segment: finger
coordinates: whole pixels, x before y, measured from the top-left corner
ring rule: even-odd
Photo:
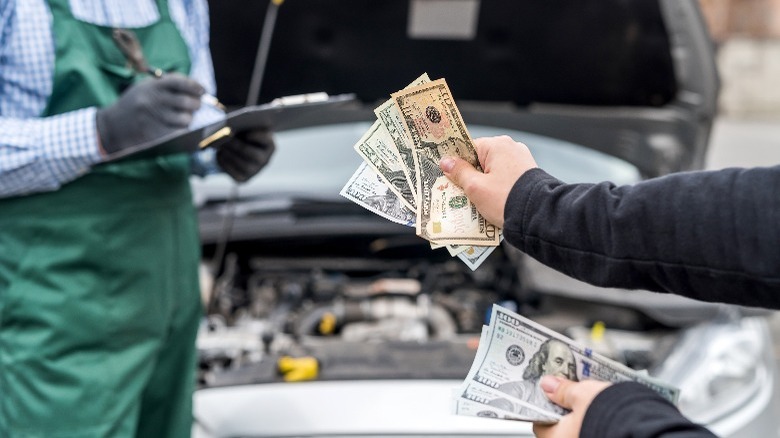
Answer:
[[[477,152],[478,158],[483,169],[489,167],[488,157],[493,146],[498,145],[502,146],[507,144],[514,145],[516,142],[510,137],[506,135],[499,136],[478,138],[473,140],[474,145]]]
[[[173,128],[185,128],[189,126],[193,119],[193,113],[188,111],[179,111],[171,108],[163,107],[158,107],[151,111],[152,122],[161,124]]]
[[[572,399],[573,395],[571,394],[573,385],[577,383],[563,378],[552,376],[543,376],[540,382],[540,386],[549,399],[560,406],[568,409],[572,409]]]
[[[189,126],[193,119],[194,112],[201,107],[201,102],[199,98],[184,94],[178,94],[168,91],[159,93],[150,103],[152,116],[156,119],[152,121],[176,128],[181,128]]]
[[[168,93],[164,93],[159,96],[160,104],[175,110],[184,112],[193,113],[199,109],[202,103],[200,98],[186,94]]]
[[[252,130],[248,131],[245,131],[236,135],[240,138],[256,147],[266,149],[274,150],[275,146],[272,133],[267,130]]]
[[[275,150],[275,144],[270,131],[260,130],[240,132],[236,137],[239,141],[246,156],[256,161],[261,167],[268,163]]]
[[[186,112],[191,114],[198,110],[201,106],[202,102],[199,97],[193,97],[189,95],[185,94],[175,94],[170,97],[168,103],[170,107],[175,109],[178,111]]]
[[[533,432],[536,438],[549,438],[553,436],[554,424],[538,423],[533,423]]]
[[[222,145],[219,150],[220,153],[225,156],[236,157],[240,160],[245,160],[247,157],[243,150],[247,148],[243,142],[235,137],[231,137],[229,141]]]
[[[484,169],[486,166],[486,158],[488,154],[489,150],[489,145],[493,138],[491,137],[485,137],[481,138],[477,138],[473,140],[474,145],[477,153],[480,164]]]
[[[520,142],[517,142],[507,135],[479,138],[474,140],[475,147],[477,151],[480,162],[485,172],[490,173],[494,168],[513,169],[513,171],[522,173],[529,169],[538,167],[530,151],[526,145]]]
[[[268,156],[264,150],[251,144],[245,142],[235,137],[233,140],[225,144],[222,148],[224,153],[228,154],[237,161],[241,161],[247,163],[266,163]]]
[[[463,189],[468,197],[470,195],[471,189],[479,178],[483,177],[483,174],[477,170],[470,164],[464,160],[458,157],[444,156],[439,163],[441,169],[448,178]]]
[[[221,160],[219,163],[220,168],[227,174],[232,177],[235,181],[240,182],[244,182],[249,179],[242,167],[242,165],[232,160]]]
[[[249,179],[250,175],[246,168],[246,162],[240,159],[237,155],[233,154],[228,150],[220,148],[217,153],[217,161],[221,169],[239,182],[243,182]]]
[[[592,380],[585,380],[581,382],[576,382],[563,378],[552,376],[543,376],[539,384],[547,397],[556,404],[567,409],[583,408],[587,407],[594,398],[611,383]]]
[[[251,161],[253,164],[253,168],[255,173],[267,165],[271,157],[271,153],[263,149],[255,148],[251,148]]]
[[[198,98],[205,93],[205,88],[195,80],[178,73],[172,73],[162,76],[160,79],[156,80],[157,86],[172,93],[181,94],[186,94]]]
[[[270,153],[265,150],[243,142],[236,138],[219,149],[217,158],[220,165],[225,170],[238,181],[242,182],[248,180],[260,171],[268,162],[270,158]]]

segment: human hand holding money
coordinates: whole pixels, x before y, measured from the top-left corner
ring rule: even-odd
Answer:
[[[537,438],[549,438],[561,436],[580,436],[581,428],[588,408],[597,395],[607,388],[612,383],[594,380],[587,380],[580,382],[575,382],[551,376],[546,376],[540,381],[540,385],[548,397],[555,403],[571,411],[556,424],[545,424],[537,422],[534,426],[534,433]]]
[[[424,73],[401,91],[392,94],[392,98],[375,109],[377,120],[354,146],[357,153],[364,159],[364,163],[341,191],[342,195],[386,219],[415,227],[417,234],[430,241],[432,248],[446,247],[450,254],[458,257],[472,269],[476,269],[492,252],[502,239],[500,230],[483,218],[460,187],[448,179],[437,165],[443,155],[458,156],[479,167],[474,146],[445,81],[441,79],[432,82]],[[414,213],[414,222],[408,223],[408,212]],[[366,191],[369,186],[374,193],[368,195]],[[378,186],[372,179],[381,181]]]
[[[440,166],[446,176],[457,185],[468,188],[466,194],[488,221],[503,228],[505,205],[510,192],[517,181],[525,172],[538,166],[527,147],[523,144],[515,141],[508,136],[495,137],[474,139],[475,146],[484,171],[477,170],[471,163],[454,156],[448,156],[440,161]]]
[[[417,234],[431,241],[452,244],[494,246],[498,244],[498,231],[495,226],[487,222],[468,199],[460,188],[451,183],[437,165],[443,156],[457,156],[467,161],[480,170],[476,150],[445,81],[441,79],[391,94],[414,146],[413,155],[417,178],[417,194],[419,199],[416,226]]]
[[[500,413],[502,417],[542,423],[554,423],[569,411],[550,401],[541,385],[542,376],[553,376],[558,382],[565,381],[582,382],[592,379],[597,381],[614,383],[628,381],[640,383],[652,389],[671,402],[675,403],[679,395],[679,390],[671,386],[580,346],[570,339],[502,307],[494,305],[489,326],[484,327],[474,362],[460,389],[454,408],[456,414],[496,417],[491,414],[486,414],[470,404],[460,403],[461,399],[482,404],[486,412]]]

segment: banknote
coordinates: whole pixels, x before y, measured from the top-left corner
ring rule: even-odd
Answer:
[[[449,245],[433,241],[431,241],[431,245],[432,249],[443,247],[447,247],[446,248],[451,256],[456,256],[470,248],[474,248],[473,246],[465,245]],[[458,195],[463,195],[465,198],[465,194],[461,191]],[[438,187],[446,187],[446,184]],[[468,266],[473,270],[476,268]],[[446,197],[446,194],[441,196]]]
[[[511,412],[505,411],[499,408],[465,398],[461,397],[453,398],[453,413],[458,415],[508,420],[521,421],[534,421],[529,419],[521,417]]]
[[[355,149],[368,165],[377,173],[389,190],[393,191],[408,210],[416,213],[416,208],[413,204],[415,200],[408,182],[405,178],[401,178],[397,167],[393,170],[394,164],[389,156],[393,152],[381,147],[370,147],[384,141],[383,137],[388,133],[382,124],[377,125],[378,120],[355,145]],[[466,250],[470,247],[430,242],[431,249],[446,248],[453,257]],[[479,259],[473,257],[463,260],[472,270],[476,269],[485,258]],[[397,161],[402,167],[403,177],[407,173],[403,161]],[[481,250],[478,254],[484,254]]]
[[[459,258],[473,271],[477,269],[497,247],[495,246],[475,246],[469,245],[460,247],[461,250],[455,255]],[[500,232],[499,239],[499,243],[503,241],[503,234]]]
[[[366,157],[372,154],[375,158],[381,155],[389,156],[391,152],[378,150],[388,143],[385,135],[389,136],[395,148],[392,152],[398,160],[396,163],[390,163],[390,158],[384,160],[386,172],[376,167],[375,169],[381,175],[389,173],[399,165],[407,178],[405,187],[401,187],[400,182],[397,178],[394,183],[385,178],[387,184],[398,186],[401,193],[396,191],[410,209],[416,211],[416,175],[412,153],[413,146],[399,114],[392,99],[388,100],[375,110],[380,128],[373,125],[358,143],[364,153],[358,152],[367,162],[378,161],[378,158],[370,159]],[[446,248],[453,257],[466,250],[467,247],[431,241],[431,249]],[[424,73],[404,88],[408,88],[431,82],[428,73]],[[374,143],[383,143],[373,154],[369,151]],[[406,194],[407,188],[412,195],[412,200]],[[388,129],[392,129],[393,136]],[[472,270],[476,268],[469,266]]]
[[[515,420],[550,423],[559,421],[561,415],[555,412],[548,411],[529,402],[521,400],[475,380],[474,378],[479,371],[479,367],[488,353],[488,342],[492,333],[492,326],[483,326],[475,358],[465,379],[455,395],[456,399],[465,399],[472,402],[476,402],[488,407],[507,413]],[[470,415],[461,411],[470,405],[456,404],[455,413],[459,415]]]
[[[469,248],[473,248],[473,247],[465,245],[446,245],[446,248],[451,256],[456,256],[463,252],[468,250]]]
[[[446,248],[449,254],[453,257],[468,249],[468,246],[462,245],[452,245],[444,244],[433,241],[429,241],[431,249]]]
[[[417,172],[415,168],[414,145],[402,116],[399,112],[395,101],[392,97],[375,109],[377,119],[368,130],[354,145],[354,149],[363,159],[364,164],[355,173],[341,191],[342,196],[387,219],[397,223],[414,226],[418,219]],[[463,205],[466,198],[464,193],[456,186],[441,179],[442,184],[437,185],[439,202],[434,206],[437,216],[444,216],[437,226],[441,226],[445,220],[452,220],[451,224],[444,225],[456,230],[468,229],[467,224],[473,220],[467,217],[472,211],[461,207],[456,209],[459,216],[447,211],[453,206]],[[451,256],[457,256],[472,270],[477,269],[494,250],[496,243],[492,241],[486,244],[457,244],[450,241],[442,242],[428,238],[431,249],[445,247]],[[424,73],[404,88],[407,89],[430,83],[430,78]],[[410,213],[414,216],[409,218]]]
[[[409,210],[416,211],[415,197],[407,177],[407,171],[390,134],[382,123],[377,120],[353,147],[356,151],[373,170],[377,172],[391,191],[395,193]]]
[[[411,189],[414,193],[415,200],[418,196],[417,191],[417,179],[413,155],[413,143],[405,127],[402,116],[398,111],[392,98],[388,100],[374,110],[378,120],[385,128],[390,135],[401,159],[404,164],[405,175]],[[427,73],[423,74],[410,83],[405,89],[422,85],[431,81]]]
[[[354,202],[379,216],[396,223],[413,227],[416,215],[414,211],[410,210],[402,203],[400,198],[383,182],[381,178],[367,163],[363,162],[342,189],[340,195]]]
[[[552,423],[556,422],[562,418],[560,414],[548,411],[531,403],[514,397],[491,387],[475,381],[470,381],[461,387],[461,393],[459,398],[479,403],[485,407],[491,407],[512,416],[514,420],[529,421],[547,423]],[[461,412],[456,412],[456,414],[461,414]]]
[[[537,385],[542,375],[552,374],[576,381],[590,378],[610,382],[634,381],[649,387],[671,402],[676,403],[679,393],[678,389],[578,345],[568,338],[498,305],[493,306],[486,344],[474,360],[479,362],[472,367],[473,372],[467,378],[505,393],[514,398],[526,401],[546,411],[562,415],[567,411],[550,402]]]
[[[578,345],[568,338],[503,307],[494,304],[491,314],[490,325],[483,328],[474,361],[455,398],[476,402],[498,410],[493,418],[518,419],[537,422],[554,422],[568,411],[550,402],[538,385],[541,376],[551,374],[577,381],[589,378],[616,383],[626,381],[633,381],[649,387],[674,404],[679,396],[679,390],[666,383],[607,358]],[[458,402],[455,409],[459,415],[474,415],[480,407]]]
[[[487,222],[458,187],[449,181],[438,166],[441,156],[459,156],[481,170],[472,141],[445,81],[440,79],[418,86],[405,89],[391,95],[414,146],[412,156],[417,179],[417,211],[416,230],[418,235],[437,243],[492,246],[498,245],[498,232],[495,226]]]

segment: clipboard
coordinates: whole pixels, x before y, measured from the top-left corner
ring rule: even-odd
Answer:
[[[319,111],[323,111],[355,101],[355,94],[345,94],[330,96],[322,92],[302,95],[283,97],[266,104],[244,107],[226,114],[225,118],[198,128],[177,130],[157,139],[121,150],[109,155],[105,161],[111,162],[129,158],[146,158],[175,153],[192,153],[210,147],[218,147],[222,140],[229,138],[235,133],[250,129],[267,128],[272,131],[280,131],[294,125],[296,120],[305,115]]]

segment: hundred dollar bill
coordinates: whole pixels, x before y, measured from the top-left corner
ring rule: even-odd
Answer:
[[[511,415],[517,420],[550,423],[560,421],[561,415],[557,413],[548,411],[531,403],[514,397],[478,382],[472,381],[461,387],[460,398],[479,403],[485,406],[489,406]]]
[[[478,363],[472,367],[473,372],[467,378],[505,393],[510,396],[530,403],[547,411],[562,415],[568,411],[549,401],[537,383],[542,375],[551,374],[577,381],[589,378],[611,382],[634,381],[649,387],[671,402],[676,403],[679,393],[678,389],[578,345],[568,338],[495,304],[492,310],[489,336],[484,346],[480,344],[480,349],[485,348],[474,358]]]
[[[355,145],[354,149],[375,172],[383,179],[385,183],[400,199],[409,210],[416,211],[415,198],[407,176],[407,171],[390,134],[382,123],[377,120]]]
[[[431,249],[446,248],[450,255],[453,257],[466,250],[469,247],[462,245],[449,245],[440,243],[433,241],[429,242]]]
[[[463,399],[483,405],[483,409],[492,409],[499,413],[504,413],[504,417],[497,417],[508,419],[551,423],[560,420],[560,415],[554,412],[550,412],[522,400],[517,399],[498,390],[475,381],[474,377],[479,370],[479,365],[487,354],[489,340],[491,332],[491,327],[483,325],[475,358],[463,383],[454,395],[454,399]],[[456,414],[463,415],[471,415],[470,410],[476,408],[468,404],[456,404]]]
[[[402,117],[395,105],[393,99],[389,99],[374,110],[379,122],[384,126],[390,135],[401,159],[404,164],[404,169],[407,180],[411,189],[414,193],[415,199],[418,197],[417,191],[417,180],[413,154],[413,143],[407,131]],[[405,88],[415,87],[430,82],[430,79],[427,73],[423,73]],[[415,206],[420,205],[415,201]]]
[[[451,256],[456,256],[467,250],[471,247],[470,246],[462,245],[446,245],[446,248]]]
[[[453,398],[453,412],[457,415],[478,417],[520,421],[533,421],[529,419],[523,418],[510,412],[488,405],[475,401],[460,397]]]
[[[479,365],[484,357],[486,353],[487,349],[487,344],[490,336],[491,330],[491,326],[483,325],[481,330],[480,337],[474,361],[473,361],[466,378],[463,384],[463,386],[467,385],[469,381],[473,380],[473,376],[476,374],[479,369]]]
[[[440,79],[419,86],[405,89],[391,95],[414,145],[413,156],[417,179],[417,211],[416,230],[418,235],[437,243],[494,246],[498,245],[498,232],[495,226],[487,222],[461,190],[444,175],[438,164],[442,155],[459,156],[481,170],[472,141],[445,81]]]
[[[364,162],[363,162],[342,189],[339,194],[378,215],[395,223],[412,227],[415,219],[415,213],[404,206],[399,197],[389,189],[375,171]]]
[[[462,251],[456,254],[472,271],[476,270],[496,248],[496,246],[464,246]],[[500,241],[503,241],[503,235],[500,236]]]

